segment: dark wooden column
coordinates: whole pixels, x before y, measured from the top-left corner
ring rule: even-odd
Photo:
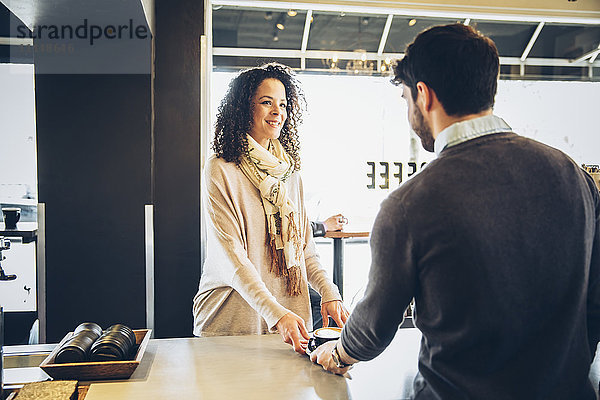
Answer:
[[[55,342],[82,321],[96,321],[104,327],[120,321],[133,327],[145,327],[144,203],[150,203],[150,76],[144,75],[37,75],[35,84],[37,113],[39,198],[46,206],[47,342]]]
[[[60,41],[38,38],[33,42],[52,51],[35,51],[35,78],[39,200],[46,204],[46,278],[47,342],[56,342],[82,321],[95,321],[104,327],[120,321],[134,328],[144,327],[146,322],[145,301],[144,206],[151,203],[151,39],[143,40],[107,40],[88,45],[83,41],[75,42],[71,51],[61,52]],[[109,2],[93,9],[78,1],[62,1],[56,15],[52,7],[40,9],[38,23],[80,25],[85,18],[104,24],[115,24],[131,18],[136,26],[146,24],[140,2]]]
[[[154,103],[155,131],[154,189],[155,275],[155,337],[179,337],[192,335],[192,299],[197,289],[200,273],[200,71],[200,37],[203,33],[203,2],[195,0],[155,0],[155,64]]]

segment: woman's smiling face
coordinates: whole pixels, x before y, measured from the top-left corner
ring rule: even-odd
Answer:
[[[270,139],[275,139],[279,138],[280,133],[287,116],[286,108],[287,104],[285,87],[282,82],[274,78],[267,78],[261,82],[257,89],[254,97],[252,101],[253,117],[253,122],[250,136],[265,148],[267,148]]]

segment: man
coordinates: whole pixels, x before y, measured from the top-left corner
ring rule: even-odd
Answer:
[[[493,42],[470,27],[456,24],[434,27],[418,35],[395,68],[395,82],[402,84],[411,126],[420,137],[424,148],[439,155],[425,169],[390,195],[382,205],[371,235],[372,263],[366,293],[344,327],[341,340],[320,346],[310,357],[331,372],[344,373],[353,362],[372,359],[381,353],[394,337],[406,306],[415,297],[415,323],[423,335],[419,360],[419,372],[414,383],[414,399],[596,399],[588,374],[600,335],[600,196],[590,176],[560,151],[513,133],[505,122],[492,114],[499,66],[498,54]]]
[[[314,237],[321,237],[325,236],[326,232],[331,231],[338,231],[342,229],[344,225],[348,222],[347,218],[341,214],[337,214],[327,218],[327,219],[322,222],[316,221],[312,221],[310,222]]]
[[[322,222],[316,221],[312,221],[310,222],[313,233],[313,237],[324,237],[327,231],[337,231],[342,230],[344,225],[348,222],[347,218],[341,214],[337,214],[329,217]],[[311,310],[313,321],[313,330],[323,327],[323,317],[321,309],[321,295],[309,285],[309,291],[311,306]],[[326,320],[326,326],[333,326],[334,320],[330,318]]]

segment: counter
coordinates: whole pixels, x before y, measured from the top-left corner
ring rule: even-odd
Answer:
[[[417,329],[401,329],[390,347],[377,359],[356,365],[348,374],[348,378],[326,372],[307,357],[294,353],[290,345],[283,343],[279,335],[171,339],[151,340],[141,363],[129,380],[117,382],[92,383],[85,400],[200,399],[373,399],[395,399],[408,398],[417,369],[417,358],[421,335]]]
[[[151,340],[140,364],[129,380],[80,382],[84,385],[90,385],[85,400],[210,399],[287,399],[294,400],[317,399],[333,400],[352,399],[356,400],[369,399],[408,399],[412,389],[412,383],[417,371],[417,361],[421,335],[417,328],[399,330],[390,346],[378,357],[372,361],[359,363],[344,377],[326,372],[319,366],[310,362],[308,357],[294,353],[290,345],[283,343],[279,335],[167,339]],[[600,357],[596,357],[590,372],[590,378],[597,391],[600,375]]]

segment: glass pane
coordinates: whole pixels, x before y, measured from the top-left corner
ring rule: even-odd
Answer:
[[[313,50],[323,50],[352,51],[361,49],[371,52],[377,52],[387,17],[387,15],[357,14],[338,12],[319,12],[313,14],[313,20],[309,37],[308,45],[308,49]]]
[[[259,48],[287,49],[300,50],[306,16],[306,11],[296,11],[268,9],[247,9],[239,7],[214,6],[213,11],[213,47],[222,47]]]
[[[300,58],[285,58],[263,57],[247,57],[225,56],[213,56],[213,65],[221,70],[225,68],[231,68],[237,70],[241,68],[246,68],[259,66],[271,62],[277,62],[296,69],[300,68]]]
[[[425,18],[406,16],[394,16],[385,47],[384,52],[389,53],[404,53],[408,44],[410,44],[419,33],[435,25],[442,25],[459,22],[463,22],[455,19],[439,18]]]
[[[588,80],[589,69],[584,62],[582,67],[550,66],[526,66],[526,78],[543,79],[570,80]]]
[[[500,21],[472,21],[471,25],[485,35],[490,37],[495,43],[500,56],[511,57],[521,57],[535,30],[538,24],[536,23],[524,23]]]
[[[600,26],[596,25],[588,25],[546,24],[542,30],[540,35],[532,49],[530,57],[575,59],[588,52],[597,48],[600,43]]]

